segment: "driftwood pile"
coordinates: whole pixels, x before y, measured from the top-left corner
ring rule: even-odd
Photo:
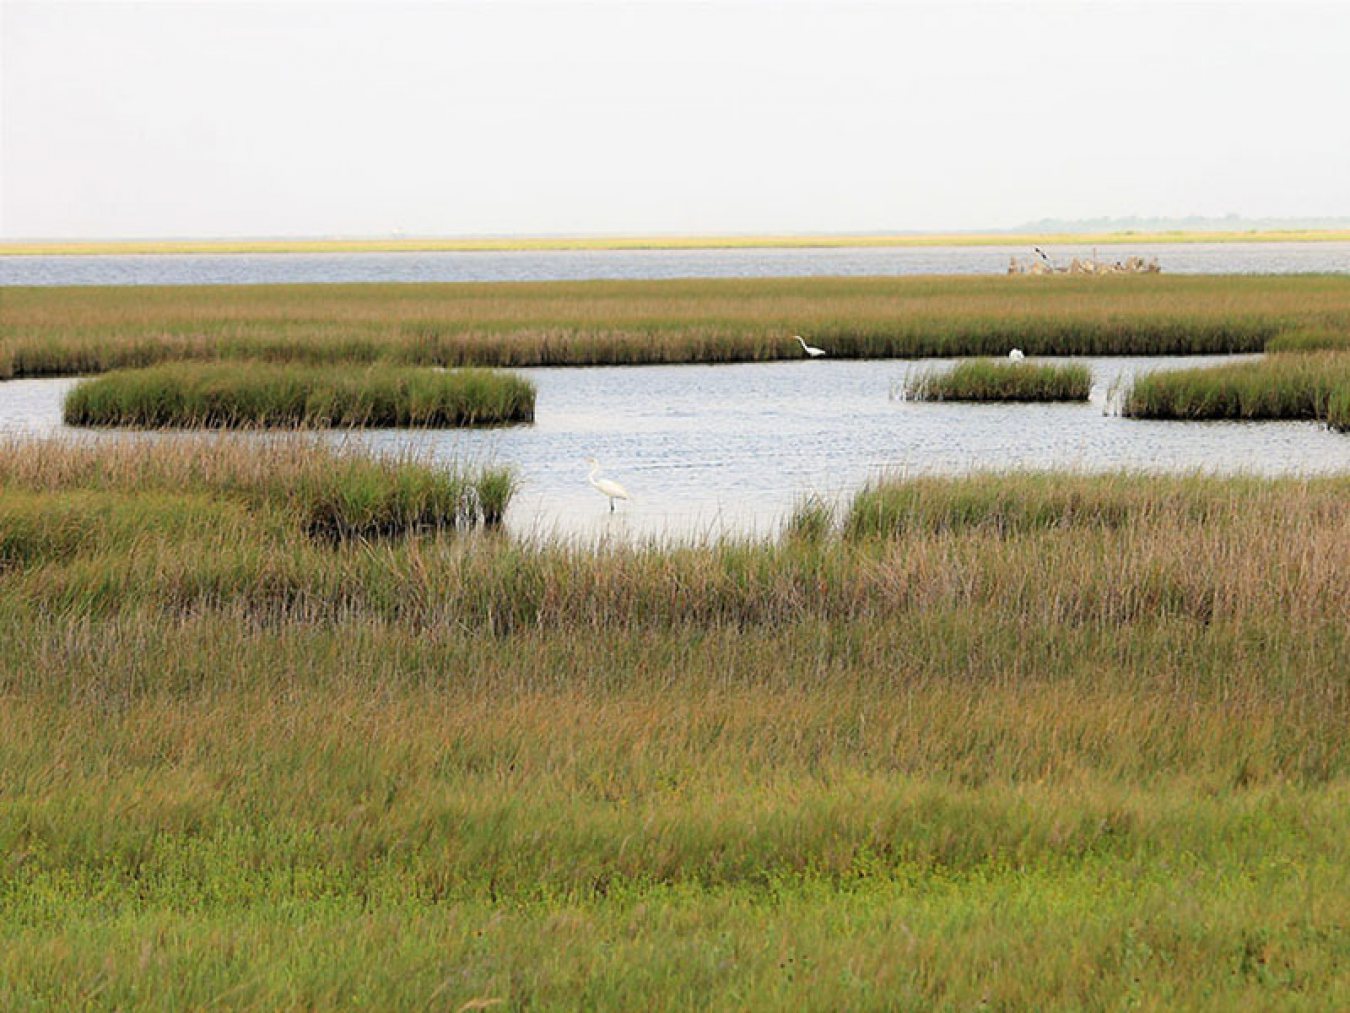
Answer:
[[[1045,253],[1038,248],[1033,248],[1036,255],[1024,263],[1011,256],[1007,274],[1012,275],[1029,274],[1034,275],[1057,274],[1094,275],[1159,273],[1161,269],[1156,257],[1147,259],[1137,255],[1131,255],[1123,261],[1118,260],[1112,263],[1098,259],[1095,249],[1092,257],[1080,258],[1075,256],[1067,266],[1054,264]]]

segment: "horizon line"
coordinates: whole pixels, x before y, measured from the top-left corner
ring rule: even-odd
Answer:
[[[1017,246],[1029,243],[1069,245],[1147,243],[1350,241],[1350,227],[1253,227],[1245,229],[1217,229],[1200,226],[1159,229],[952,230],[948,231],[743,233],[669,233],[515,234],[460,236],[361,235],[83,239],[0,239],[0,256],[132,254],[386,252],[640,251],[645,250],[842,248],[849,247],[917,247],[947,245]]]

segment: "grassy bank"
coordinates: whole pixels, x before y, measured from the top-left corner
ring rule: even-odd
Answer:
[[[446,371],[380,366],[362,368],[252,363],[178,363],[114,372],[79,384],[65,397],[63,419],[69,425],[161,428],[282,427],[455,427],[499,425],[533,421],[535,393],[533,385],[520,377],[476,369]]]
[[[366,239],[35,241],[0,243],[0,255],[104,255],[310,253],[443,252],[561,250],[664,250],[774,248],[912,247],[997,245],[1028,248],[1051,245],[1129,245],[1151,243],[1350,242],[1350,232],[1334,230],[1188,231],[1172,230],[1086,233],[988,233],[765,235],[690,236],[680,235],[547,237],[390,238]]]
[[[836,358],[1004,356],[1015,346],[1030,355],[1175,354],[1258,351],[1283,331],[1314,328],[1350,333],[1350,276],[1193,277],[1161,276],[1116,278],[1026,277],[718,280],[587,283],[6,289],[0,325],[0,377],[97,372],[179,359],[260,359],[281,362],[466,366],[533,366],[751,361],[799,358],[798,332]]]
[[[153,537],[168,546],[192,547],[199,538],[212,545],[235,543],[241,552],[253,552],[255,541],[364,538],[459,531],[499,524],[514,491],[514,479],[506,468],[437,468],[413,458],[378,458],[301,439],[243,442],[206,437],[162,442],[125,443],[23,442],[0,443],[0,561],[34,563],[120,550],[126,560],[136,559],[140,540]]]
[[[902,396],[915,400],[942,401],[1087,401],[1091,387],[1091,372],[1086,366],[1074,364],[1035,364],[979,359],[959,363],[951,369],[921,371],[906,380]]]
[[[1340,330],[1313,327],[1292,330],[1278,335],[1267,343],[1266,351],[1273,352],[1350,351],[1350,330]]]
[[[296,444],[235,449],[195,440],[115,450],[49,445],[0,447],[0,503],[30,533],[0,564],[0,868],[0,1001],[5,1005],[197,1005],[461,1007],[471,1003],[661,1008],[713,1005],[837,1008],[950,1005],[1341,1006],[1350,994],[1350,749],[1348,480],[1167,479],[1022,475],[877,485],[813,538],[718,546],[581,548],[405,529],[409,537],[376,541],[316,539],[305,526],[308,480],[346,487],[335,464]]]
[[[1350,355],[1335,352],[1274,354],[1262,360],[1201,369],[1158,372],[1138,377],[1124,399],[1123,412],[1127,415],[1144,418],[1183,419],[1289,419],[1320,420],[1344,429],[1343,406],[1350,387]]]

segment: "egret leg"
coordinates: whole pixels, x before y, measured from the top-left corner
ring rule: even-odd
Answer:
[[[612,497],[609,502],[610,512],[614,512],[615,508],[615,503]]]

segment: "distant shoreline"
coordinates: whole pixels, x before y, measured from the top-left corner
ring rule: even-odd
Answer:
[[[1290,242],[1350,242],[1350,230],[1294,230],[1194,231],[1173,230],[1090,233],[956,233],[950,234],[832,235],[541,237],[438,239],[434,238],[223,240],[26,241],[0,242],[0,256],[27,256],[354,253],[512,252],[523,251],[613,251],[735,249],[919,248],[941,246],[1028,246]]]

